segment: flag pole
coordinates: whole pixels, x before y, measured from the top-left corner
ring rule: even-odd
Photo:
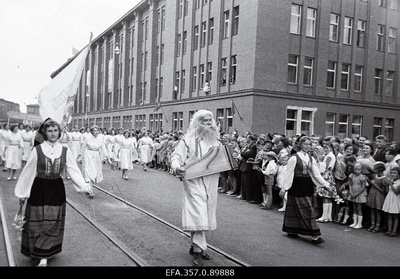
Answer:
[[[231,100],[234,107],[238,114],[241,121],[242,121],[242,116],[241,116],[239,111],[233,99],[232,98],[231,96]]]
[[[168,123],[168,121],[163,109],[162,105],[161,107],[160,107],[164,116],[167,123]]]

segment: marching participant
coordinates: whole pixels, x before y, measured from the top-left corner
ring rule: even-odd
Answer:
[[[16,185],[15,190],[15,194],[20,200],[21,206],[27,201],[25,215],[26,221],[23,227],[22,233],[21,250],[22,254],[33,259],[40,259],[39,266],[46,266],[48,259],[62,251],[65,221],[66,205],[65,187],[62,179],[60,175],[63,169],[67,168],[75,188],[79,192],[86,192],[90,195],[93,194],[88,185],[84,180],[80,170],[70,150],[62,145],[58,140],[60,136],[60,127],[58,123],[52,120],[46,120],[42,126],[42,132],[44,136],[44,142],[36,146],[32,151]]]
[[[207,250],[207,245],[205,232],[209,230],[216,230],[216,210],[217,202],[219,173],[217,173],[197,178],[183,180],[182,219],[183,230],[191,233],[191,243],[190,254],[194,254],[193,266],[204,266],[202,259],[209,259],[209,255],[203,251]],[[212,148],[221,145],[219,141],[219,133],[212,112],[205,110],[199,110],[194,114],[187,132],[180,140],[171,156],[171,167],[175,173],[184,177],[185,173],[184,165],[189,159],[200,158]]]

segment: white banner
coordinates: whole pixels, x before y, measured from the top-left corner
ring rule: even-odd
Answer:
[[[40,91],[38,100],[39,104],[39,109],[40,115],[43,120],[50,118],[58,122],[63,127],[71,121],[70,116],[79,84],[85,64],[85,61],[90,47],[88,46],[64,69],[45,87]]]

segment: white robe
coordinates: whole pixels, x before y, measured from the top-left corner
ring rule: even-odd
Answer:
[[[143,163],[148,163],[152,161],[152,149],[154,146],[153,140],[149,137],[145,136],[145,137],[140,138],[138,142],[139,146],[139,153],[140,161]]]
[[[20,169],[21,167],[22,156],[23,150],[23,141],[22,137],[20,133],[13,133],[13,132],[6,138],[5,149],[6,147],[5,154],[5,168],[15,169]]]
[[[23,139],[23,145],[24,155],[22,156],[22,160],[26,162],[29,157],[32,149],[33,148],[34,140],[33,132],[31,131],[22,130],[21,135]]]
[[[133,165],[132,150],[137,148],[136,147],[136,138],[125,138],[125,137],[119,141],[120,147],[120,151],[119,149],[120,155],[120,159],[121,169],[126,169],[130,170],[133,169]]]
[[[96,183],[100,183],[103,179],[102,164],[102,151],[108,158],[108,154],[105,146],[104,137],[98,137],[91,136],[86,139],[82,146],[82,151],[83,159],[82,161],[84,169],[84,177],[87,182],[92,181]]]
[[[187,180],[183,180],[182,203],[182,226],[184,231],[196,231],[215,230],[217,225],[216,220],[216,215],[218,188],[218,183],[220,174],[216,173],[198,178]],[[171,166],[174,171],[177,167],[184,166],[186,161],[190,158],[201,158],[211,147],[220,145],[220,142],[216,140],[216,142],[211,144],[203,140],[199,141],[197,157],[196,154],[196,139],[184,136],[178,143],[174,151],[171,156]]]
[[[15,193],[16,197],[21,198],[29,198],[31,190],[32,185],[37,173],[37,155],[36,148],[34,148],[31,153],[24,168],[23,169],[15,187]],[[70,177],[73,183],[74,188],[79,192],[84,192],[89,190],[89,185],[84,180],[81,172],[70,150],[68,148],[66,155],[66,162],[65,166]],[[50,159],[53,163],[55,159],[60,157],[62,152],[62,145],[59,143],[57,143],[53,146],[46,141],[41,144],[42,150],[45,156]]]

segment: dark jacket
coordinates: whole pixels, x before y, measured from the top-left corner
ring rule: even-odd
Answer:
[[[247,160],[250,158],[255,158],[257,153],[257,149],[256,144],[253,143],[247,148],[243,151],[241,153],[241,157],[243,158],[239,169],[243,172],[252,172],[253,170],[253,164],[249,163],[247,163]]]
[[[385,155],[387,150],[386,151],[386,147],[382,147],[382,148],[378,150],[378,148],[375,154],[374,153],[373,157],[375,160],[376,161],[380,161],[385,163],[387,162],[386,157]]]

